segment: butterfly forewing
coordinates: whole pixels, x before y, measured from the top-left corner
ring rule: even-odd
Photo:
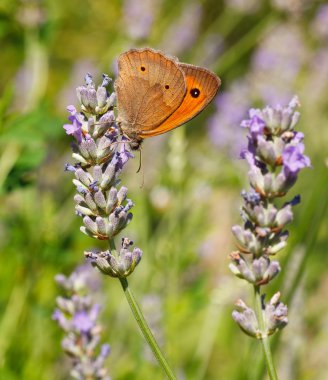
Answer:
[[[167,57],[159,52],[147,48],[141,50],[133,49],[121,55],[118,60],[119,76],[115,83],[115,88],[117,96],[118,116],[118,120],[124,133],[128,136],[141,136],[143,131],[154,130],[178,108],[183,101],[186,91],[186,85],[184,72],[175,60]]]

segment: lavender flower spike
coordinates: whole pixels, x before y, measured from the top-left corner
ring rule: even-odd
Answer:
[[[89,264],[79,267],[68,277],[61,275],[56,275],[56,281],[66,295],[56,298],[57,308],[54,312],[53,317],[66,334],[62,342],[63,349],[72,360],[71,376],[76,379],[89,379],[110,380],[106,369],[104,363],[110,352],[109,344],[103,344],[98,349],[100,338],[101,328],[97,321],[100,310],[100,306],[93,302],[93,298],[88,293],[92,290],[94,291],[99,288],[100,282],[91,266]]]
[[[133,216],[132,212],[133,202],[127,198],[128,189],[124,186],[118,187],[119,181],[118,177],[128,160],[133,157],[127,142],[120,140],[120,135],[115,122],[115,116],[113,110],[115,95],[108,92],[106,87],[111,83],[111,79],[104,73],[101,85],[96,88],[91,75],[87,74],[85,79],[86,84],[77,88],[77,96],[80,103],[81,113],[73,106],[67,107],[71,115],[68,119],[73,123],[63,125],[66,132],[74,136],[76,141],[73,145],[73,158],[79,162],[73,166],[66,165],[67,170],[73,172],[75,177],[73,182],[77,189],[77,193],[74,198],[76,204],[75,209],[77,215],[81,217],[83,224],[80,229],[84,234],[96,239],[111,241],[129,224]],[[122,277],[131,274],[142,257],[141,249],[136,248],[130,253],[125,246],[117,254],[116,250],[85,254],[101,271],[116,277]],[[105,270],[101,263],[105,260],[110,268]]]
[[[248,176],[251,190],[247,192],[243,189],[242,194],[244,202],[241,212],[244,224],[232,226],[232,231],[236,240],[237,250],[230,254],[231,262],[229,266],[233,274],[253,285],[255,293],[255,310],[251,309],[240,299],[236,305],[237,309],[232,313],[233,318],[244,332],[250,336],[261,340],[264,348],[270,379],[277,379],[267,339],[271,335],[288,324],[287,308],[280,300],[280,292],[276,293],[269,302],[265,304],[265,296],[261,288],[270,283],[279,273],[281,269],[279,262],[270,258],[286,246],[289,234],[285,227],[293,220],[292,207],[299,202],[299,196],[279,206],[275,199],[285,196],[291,187],[295,184],[299,172],[304,168],[311,166],[310,160],[304,153],[303,134],[294,130],[301,114],[296,110],[299,106],[298,98],[294,97],[286,107],[278,106],[274,108],[266,106],[263,110],[257,109],[250,109],[249,118],[240,124],[248,130],[248,148],[241,153],[241,157],[245,159],[249,166]]]

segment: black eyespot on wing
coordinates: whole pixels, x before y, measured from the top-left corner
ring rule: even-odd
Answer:
[[[197,88],[192,88],[190,91],[191,96],[194,98],[198,98],[200,94],[200,90]]]
[[[143,65],[142,67],[141,65],[140,70],[144,72],[146,69]]]
[[[165,85],[165,89],[169,89],[171,87],[169,85]]]

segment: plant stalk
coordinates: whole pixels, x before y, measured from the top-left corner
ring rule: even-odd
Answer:
[[[133,314],[135,319],[138,324],[140,329],[159,364],[165,372],[169,380],[176,380],[176,377],[171,369],[162,352],[148,325],[138,304],[130,288],[126,277],[121,277],[123,278],[119,278],[121,284],[125,295]],[[113,239],[109,241],[110,249],[112,250],[116,250],[114,241]]]
[[[262,346],[265,359],[270,380],[278,380],[278,378],[274,364],[268,337],[266,331],[266,327],[263,315],[262,302],[260,290],[260,286],[254,286],[255,300],[255,309],[260,328],[262,335],[260,339]]]
[[[130,288],[129,287],[128,282],[126,278],[119,278],[126,297],[131,309],[134,316],[146,340],[157,360],[159,364],[165,372],[169,380],[177,380],[171,369],[160,349],[146,321],[138,305]]]

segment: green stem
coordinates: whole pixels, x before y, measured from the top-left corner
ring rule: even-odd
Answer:
[[[128,283],[127,278],[123,277],[124,278],[119,278],[121,284],[128,302],[133,314],[136,321],[148,344],[156,358],[159,364],[165,372],[169,380],[176,380],[176,378],[165,358],[160,349],[153,335],[133,294],[130,288]],[[115,243],[113,239],[109,240],[110,250],[116,250]]]
[[[254,286],[255,300],[255,309],[259,324],[260,329],[262,333],[261,342],[265,359],[270,380],[278,380],[276,370],[274,364],[269,342],[269,337],[265,334],[266,328],[265,321],[263,315],[262,302],[260,290],[260,286]]]
[[[137,303],[129,287],[128,282],[126,278],[119,278],[126,297],[131,309],[134,316],[146,340],[154,354],[159,364],[165,372],[167,376],[170,380],[176,380],[176,378],[168,364],[159,347]]]

